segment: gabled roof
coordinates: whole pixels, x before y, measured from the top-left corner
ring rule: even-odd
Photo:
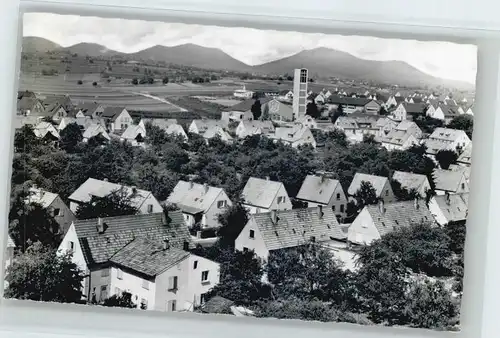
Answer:
[[[248,130],[259,129],[265,134],[275,130],[273,123],[271,121],[251,120],[244,120],[240,122],[244,127],[244,128]]]
[[[439,105],[439,108],[442,110],[445,117],[454,117],[460,115],[459,111],[458,110],[460,107],[456,105]]]
[[[81,103],[76,105],[76,108],[82,111],[84,115],[89,116],[93,114],[101,105],[95,102],[88,102],[84,103]]]
[[[407,120],[403,120],[394,128],[397,130],[403,131],[407,131],[410,129],[416,130],[421,132],[421,131],[417,124],[414,122]]]
[[[470,142],[463,150],[463,151],[458,158],[458,160],[457,161],[462,163],[471,164],[472,145],[472,142]]]
[[[187,135],[182,126],[178,124],[170,124],[165,131],[166,134],[169,135],[173,135],[182,136],[187,139]]]
[[[334,193],[336,188],[340,185],[340,181],[322,176],[308,175],[305,179],[296,197],[297,199],[324,204],[328,204],[332,197]]]
[[[406,188],[409,191],[413,189],[419,191],[426,181],[428,182],[427,176],[408,172],[398,171],[394,171],[392,179],[397,181],[400,183],[402,188]]]
[[[242,193],[242,198],[244,199],[244,203],[250,205],[263,208],[267,208],[271,207],[273,201],[278,193],[279,189],[283,186],[283,183],[260,178],[250,177],[245,186]]]
[[[164,239],[168,239],[171,247],[182,249],[187,241],[189,248],[195,248],[193,243],[181,211],[169,211],[166,217],[163,212],[158,213],[133,215],[102,218],[102,223],[105,229],[104,233],[98,233],[98,225],[99,219],[75,220],[73,224],[83,251],[85,259],[88,264],[105,263],[120,250],[137,238],[146,238],[159,244],[163,242]]]
[[[205,139],[210,139],[219,136],[223,139],[228,140],[232,140],[232,136],[227,133],[222,127],[217,125],[218,126],[209,126],[202,135]]]
[[[59,139],[61,137],[56,129],[52,124],[48,122],[43,121],[41,122],[35,126],[33,130],[36,136],[40,138],[44,138],[49,134],[50,134],[55,138]]]
[[[95,123],[92,124],[88,126],[83,134],[83,138],[88,139],[98,136],[99,134],[103,136],[105,138],[109,140],[110,140],[110,137],[103,126],[99,124]]]
[[[428,138],[429,139],[425,139],[424,143],[427,148],[426,153],[433,155],[437,154],[440,150],[448,150],[450,146],[451,145],[447,142],[443,140],[436,139],[432,139]]]
[[[464,136],[468,138],[466,134],[463,130],[460,130],[440,127],[435,129],[433,133],[429,136],[430,139],[434,139],[448,141],[452,142],[459,138]]]
[[[140,134],[144,139],[146,136],[146,130],[142,127],[140,125],[136,125],[130,124],[121,135],[121,138],[127,140],[135,140]]]
[[[440,169],[435,169],[433,172],[433,178],[435,185],[435,190],[441,190],[451,192],[455,192],[459,189],[459,185],[462,180],[465,176],[463,171],[456,171]]]
[[[362,210],[367,210],[371,217],[380,235],[381,236],[403,227],[407,227],[413,224],[424,223],[434,223],[434,219],[424,201],[402,201],[404,202],[385,203],[374,205],[368,205]]]
[[[14,248],[16,247],[15,243],[9,234],[8,233],[7,247],[10,248]]]
[[[149,239],[140,237],[133,240],[128,244],[122,248],[110,258],[111,262],[151,277],[155,277],[171,267],[191,256],[189,252],[176,248],[169,248],[164,250],[162,245],[158,243],[160,241],[153,241]]]
[[[147,123],[151,123],[151,125],[156,126],[164,130],[165,130],[169,129],[167,128],[174,124],[178,124],[177,119],[161,119],[143,118],[142,120],[145,124]]]
[[[46,208],[50,206],[58,196],[58,194],[50,192],[45,191],[41,189],[33,187],[32,186],[29,190],[29,195],[26,197],[25,202],[28,203],[35,203],[39,204],[44,208]]]
[[[393,129],[384,137],[380,137],[380,142],[384,143],[395,144],[393,145],[403,146],[408,139],[412,136],[414,137],[415,136],[406,131],[401,130]]]
[[[274,132],[267,135],[270,138],[278,140],[285,142],[293,143],[301,140],[304,138],[304,134],[308,131],[310,132],[310,129],[308,127],[301,125],[295,125],[292,127],[280,127],[276,128]],[[307,140],[313,143],[314,139],[312,135],[307,135],[313,139]]]
[[[337,95],[331,95],[327,100],[328,103],[340,105],[350,105],[357,106],[361,107],[364,106],[370,102],[373,101],[372,99],[364,98],[342,97]]]
[[[104,118],[107,118],[112,120],[113,122],[125,109],[125,107],[111,107],[107,106],[109,107],[105,107],[102,114],[100,115]]]
[[[183,211],[190,214],[194,214],[206,212],[210,208],[217,198],[224,190],[221,188],[190,182],[180,180],[177,184],[170,195],[167,200],[168,202],[176,205]]]
[[[256,99],[249,99],[242,101],[242,102],[232,106],[225,108],[224,111],[234,111],[245,112],[250,111],[253,104],[255,103]],[[273,100],[273,98],[267,97],[257,99],[260,101],[261,105]]]
[[[453,222],[462,221],[466,220],[467,216],[468,206],[468,192],[463,194],[456,194],[438,195],[433,197],[437,205],[441,211],[448,222]]]
[[[28,110],[32,110],[36,104],[40,102],[39,100],[34,97],[30,96],[23,96],[22,98],[17,101],[17,110],[23,111]]]
[[[400,104],[402,104],[408,114],[423,114],[426,106],[422,103],[413,103],[403,102]]]
[[[388,178],[386,177],[379,176],[361,173],[356,173],[348,189],[348,194],[352,196],[359,190],[363,181],[371,183],[376,192],[377,196],[382,196],[384,186],[388,183]]]
[[[192,121],[192,125],[194,123],[197,127],[200,133],[202,134],[207,130],[212,127],[218,126],[222,128],[225,126],[224,121],[220,120],[210,119],[197,119]]]
[[[320,216],[320,210],[317,206],[312,208],[284,210],[275,211],[278,220],[274,224],[272,216],[273,212],[259,213],[251,215],[249,223],[253,220],[258,228],[268,251],[299,246],[308,243],[314,238],[314,242],[323,242],[333,240],[341,240],[346,238],[345,234],[341,229],[334,213],[330,208],[322,208],[322,216]]]
[[[105,197],[116,191],[123,189],[131,198],[131,203],[135,208],[140,208],[145,201],[152,193],[149,191],[144,190],[105,181],[89,178],[69,196],[69,200],[82,203],[89,202],[92,196],[101,197]]]

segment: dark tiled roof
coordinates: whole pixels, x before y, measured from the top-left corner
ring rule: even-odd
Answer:
[[[465,176],[463,171],[456,171],[440,169],[435,169],[433,172],[433,179],[435,183],[435,189],[444,191],[455,192],[459,190],[459,185],[462,180]]]
[[[255,102],[257,100],[253,99],[249,99],[230,107],[224,109],[224,111],[238,111],[243,112],[250,111],[252,106]],[[266,103],[272,100],[273,98],[266,97],[258,99],[260,100],[261,105]]]
[[[422,103],[410,103],[404,102],[403,104],[405,109],[407,113],[412,114],[423,114],[426,106]]]
[[[172,247],[180,248],[184,248],[184,242],[187,241],[192,249],[193,244],[181,211],[172,211],[168,213],[169,223],[163,225],[162,213],[145,214],[102,218],[107,230],[102,234],[99,234],[97,230],[98,219],[78,220],[74,222],[76,232],[83,249],[85,258],[88,264],[104,263],[117,252],[137,237],[147,238],[153,241],[161,242],[164,238],[168,238]]]
[[[409,190],[415,189],[415,190],[419,191],[424,184],[428,181],[427,176],[419,174],[408,172],[398,171],[394,171],[392,178],[400,183],[402,188]]]
[[[345,234],[342,230],[331,208],[322,208],[323,215],[320,217],[319,212],[319,208],[313,207],[314,208],[296,209],[281,211],[276,211],[277,218],[277,222],[273,223],[272,216],[272,212],[254,214],[251,217],[257,226],[268,250],[274,250],[298,246],[310,242],[313,236],[316,242],[323,242],[335,239],[340,240],[347,238]]]
[[[331,95],[327,100],[328,103],[336,104],[360,106],[364,106],[373,100],[366,98],[359,98],[347,97],[343,97],[336,95]]]
[[[441,211],[448,222],[453,222],[462,221],[467,218],[468,204],[468,192],[463,194],[452,194],[435,196],[434,198],[436,203]]]
[[[190,255],[189,252],[173,247],[164,250],[162,244],[145,238],[136,238],[110,258],[110,261],[121,266],[141,273],[153,277],[158,275],[169,268],[185,259]]]
[[[382,236],[395,230],[402,227],[407,227],[413,224],[418,223],[427,222],[434,223],[434,219],[424,201],[404,201],[402,202],[388,203],[386,204],[370,205],[365,206],[365,208],[371,216],[375,226],[381,236]]]
[[[458,162],[466,163],[467,164],[471,164],[472,145],[472,142],[465,147],[463,151],[460,155],[458,159]]]
[[[123,107],[105,107],[101,116],[105,118],[109,118],[110,119],[115,120],[119,115],[125,108]]]
[[[93,114],[98,107],[101,106],[97,103],[91,102],[87,103],[84,103],[76,105],[77,110],[78,109],[81,109],[84,115],[88,116]]]

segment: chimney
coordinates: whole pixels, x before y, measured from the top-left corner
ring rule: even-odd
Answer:
[[[205,193],[207,193],[209,189],[208,184],[206,183],[203,184],[204,192]]]
[[[168,238],[164,238],[163,241],[163,250],[168,250],[170,247],[170,243]]]
[[[322,218],[324,214],[323,211],[323,207],[322,205],[318,205],[317,208],[318,215],[319,219],[323,219]]]
[[[132,190],[132,194],[135,195],[137,194],[137,187],[136,186],[132,186],[131,188]]]
[[[415,197],[414,202],[414,206],[417,211],[419,208],[419,201],[418,197]]]
[[[104,228],[104,224],[103,219],[99,217],[97,220],[97,227],[96,227],[99,234],[103,234],[105,230]]]
[[[450,196],[449,192],[446,192],[445,195],[445,197],[447,205],[450,205],[451,201],[450,200]]]
[[[278,220],[277,213],[277,211],[276,210],[272,210],[271,213],[271,219],[273,224],[276,224]]]
[[[168,211],[167,210],[163,210],[163,211],[161,215],[161,224],[163,225],[167,225],[168,223],[168,219],[169,219],[168,215]]]
[[[378,204],[380,213],[382,214],[386,213],[385,212],[384,202],[382,198],[381,200],[379,200]]]

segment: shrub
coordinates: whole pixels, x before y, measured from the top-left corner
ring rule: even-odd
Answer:
[[[78,80],[77,84],[80,85],[84,84],[83,83],[83,81],[82,80]]]

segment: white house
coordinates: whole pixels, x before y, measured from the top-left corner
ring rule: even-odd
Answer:
[[[232,142],[233,140],[232,136],[227,132],[220,126],[210,126],[202,135],[208,143],[209,140],[216,137],[219,137],[221,141],[228,143]]]
[[[247,90],[245,85],[243,85],[242,89],[236,89],[233,94],[234,97],[241,99],[251,99],[254,93],[255,92]]]
[[[296,197],[296,199],[307,203],[307,207],[314,207],[320,205],[332,209],[332,210],[338,218],[346,216],[346,209],[348,201],[346,196],[339,181],[322,175],[323,176],[307,175]]]
[[[89,178],[69,196],[70,208],[73,213],[76,213],[79,205],[91,201],[92,196],[99,197],[106,197],[113,193],[122,192],[130,198],[131,205],[135,207],[141,214],[161,212],[163,209],[161,205],[150,191],[140,189],[106,181]]]
[[[165,134],[171,136],[179,137],[183,139],[186,143],[188,141],[188,137],[182,126],[178,124],[170,124],[165,131]]]
[[[427,154],[435,155],[439,150],[451,150],[456,151],[460,149],[464,149],[468,146],[471,141],[470,139],[464,131],[460,130],[445,128],[436,128],[432,134],[424,142],[427,147]]]
[[[83,138],[82,140],[83,142],[87,142],[92,138],[97,137],[101,137],[109,141],[111,139],[109,135],[103,126],[99,124],[95,123],[93,123],[86,128],[83,134]]]
[[[321,243],[325,243],[337,240],[343,240],[347,237],[340,227],[333,211],[329,208],[320,206],[304,209],[282,210],[255,214],[251,215],[247,223],[235,241],[235,249],[243,252],[250,251],[254,251],[256,255],[266,262],[271,251],[295,247],[312,242]]]
[[[369,245],[373,241],[379,239],[386,234],[403,227],[407,227],[416,223],[434,223],[434,219],[424,201],[417,200],[389,203],[385,203],[382,201],[377,205],[366,205],[349,227],[347,237],[348,241],[355,244],[364,245]]]
[[[26,204],[34,203],[38,204],[48,211],[49,213],[59,225],[61,234],[65,234],[69,228],[71,224],[76,218],[74,214],[58,194],[46,191],[36,187],[31,187],[25,200]]]
[[[457,160],[457,163],[464,166],[469,166],[471,165],[472,147],[472,142],[470,142],[463,150],[461,154],[459,156]]]
[[[146,129],[142,121],[138,125],[130,124],[121,135],[120,138],[121,141],[127,142],[133,146],[140,146],[144,144],[144,141],[146,137]]]
[[[224,121],[218,120],[202,119],[198,119],[200,120],[193,120],[190,125],[187,132],[202,135],[211,127],[218,126],[224,128],[225,128],[226,125]]]
[[[292,204],[284,185],[280,182],[272,181],[269,179],[263,179],[252,177],[250,177],[245,186],[242,193],[242,198],[243,200],[242,205],[246,207],[251,214],[266,212],[273,210],[288,210],[292,209]]]
[[[400,130],[393,130],[384,137],[380,138],[381,145],[385,148],[390,151],[395,150],[405,150],[419,143],[417,138],[415,136],[408,132]]]
[[[310,145],[314,148],[316,148],[316,142],[312,133],[309,128],[301,125],[296,125],[292,127],[279,127],[275,129],[274,133],[270,133],[266,135],[268,137],[276,141],[280,141],[293,147],[296,148],[303,145]]]
[[[56,140],[60,139],[60,135],[55,126],[48,122],[42,121],[35,126],[33,130],[34,134],[39,138],[49,140]]]
[[[430,200],[428,205],[431,213],[434,217],[436,221],[439,225],[443,226],[451,222],[461,222],[466,221],[467,216],[468,212],[468,201],[469,193],[461,193],[459,194],[449,194],[433,196]]]
[[[435,191],[437,195],[444,195],[448,193],[450,194],[467,193],[469,192],[469,186],[464,171],[458,171],[439,169],[435,169],[433,172],[433,178],[435,185]]]
[[[308,115],[304,115],[296,120],[295,123],[298,124],[299,124],[310,129],[316,129],[317,127],[317,123],[315,119]]]
[[[200,305],[206,292],[219,282],[219,268],[217,263],[191,254],[187,250],[194,248],[180,211],[173,211],[168,213],[161,212],[152,214],[123,216],[74,221],[60,245],[58,252],[63,253],[69,250],[73,253],[72,259],[87,275],[84,281],[83,290],[84,299],[100,302],[113,295],[129,292],[132,296],[132,301],[139,306],[149,310],[170,311],[192,311],[194,306]]]
[[[397,107],[392,113],[394,117],[394,120],[400,121],[409,120],[414,120],[418,116],[425,116],[425,104],[419,103],[413,103],[401,102]]]
[[[132,118],[128,112],[124,107],[105,107],[103,111],[99,116],[105,119],[108,129],[112,132],[119,131],[123,131],[127,129],[133,122]]]
[[[202,229],[212,229],[220,227],[218,220],[218,215],[224,212],[229,207],[233,204],[224,190],[225,189],[209,186],[206,184],[200,184],[190,181],[188,182],[180,180],[177,184],[168,198],[166,203],[174,204],[181,209],[186,223],[190,228],[196,224],[200,224]]]
[[[424,175],[407,172],[399,171],[394,171],[392,179],[400,183],[402,188],[406,189],[409,192],[414,191],[418,193],[421,198],[425,198],[428,190],[432,189],[431,188],[428,178]]]
[[[372,175],[361,173],[356,173],[348,189],[348,196],[353,198],[357,192],[361,187],[362,182],[369,182],[375,190],[377,198],[383,199],[386,203],[390,203],[396,200],[391,186],[388,178],[380,176]]]
[[[244,138],[248,136],[255,135],[266,134],[274,132],[275,129],[273,123],[269,121],[251,120],[253,121],[241,121],[237,127],[235,132],[238,138]]]

